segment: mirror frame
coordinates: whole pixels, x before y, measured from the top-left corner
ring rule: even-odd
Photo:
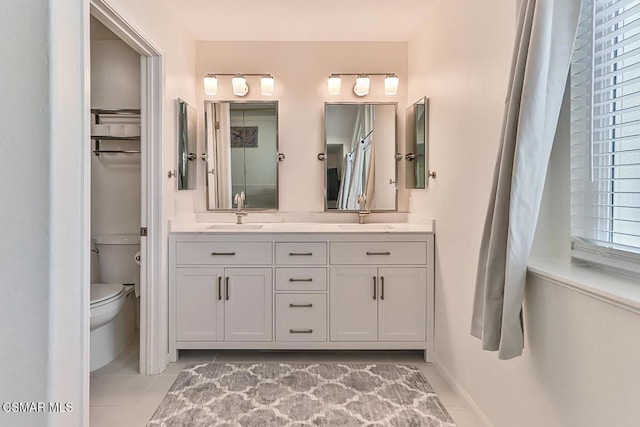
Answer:
[[[406,112],[405,149],[406,153],[404,157],[406,161],[405,166],[405,189],[424,189],[428,188],[429,169],[428,165],[429,161],[429,98],[425,96],[419,99],[408,107]],[[410,159],[410,155],[417,155],[416,117],[417,105],[424,105],[424,178],[424,186],[417,186],[417,173],[416,169],[417,161]]]
[[[210,208],[209,189],[209,184],[210,156],[207,149],[207,114],[207,104],[227,103],[232,104],[267,104],[274,105],[276,114],[276,150],[275,154],[276,168],[276,208],[244,208],[245,210],[255,212],[279,212],[280,166],[278,155],[280,151],[279,140],[279,104],[278,100],[204,100],[204,129],[205,133],[204,140],[204,149],[206,158],[205,183],[205,200],[207,212],[233,212],[237,210],[233,208],[229,209],[214,209]]]
[[[197,110],[192,106],[181,98],[177,98],[176,107],[176,168],[174,172],[176,180],[176,187],[177,191],[190,190],[197,190],[197,185],[198,165],[196,151],[197,153]],[[194,120],[194,126],[190,132],[189,120]],[[183,178],[186,179],[186,186],[182,186]],[[182,139],[186,134],[186,142]],[[185,152],[181,151],[184,146]],[[184,117],[182,115],[184,108]],[[186,125],[186,129],[182,128]],[[184,163],[185,167],[181,167]]]
[[[395,141],[394,152],[396,157],[394,158],[395,166],[394,182],[395,188],[395,209],[370,209],[371,213],[390,212],[398,212],[398,200],[399,196],[398,179],[399,170],[398,165],[399,158],[397,156],[399,145],[398,112],[398,102],[386,102],[325,102],[323,113],[323,152],[324,156],[323,163],[323,172],[324,190],[323,195],[324,211],[334,213],[351,213],[358,212],[358,209],[328,209],[327,196],[327,160],[328,156],[327,141],[327,112],[328,106],[333,105],[393,105],[395,108]]]

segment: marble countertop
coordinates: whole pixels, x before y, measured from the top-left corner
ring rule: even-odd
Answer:
[[[279,233],[314,233],[318,234],[375,233],[434,233],[434,227],[433,220],[417,223],[410,222],[398,223],[369,223],[365,224],[349,223],[326,223],[304,222],[276,222],[254,223],[249,222],[239,225],[232,223],[176,222],[171,222],[170,233],[197,233],[201,234],[236,233],[246,234]]]

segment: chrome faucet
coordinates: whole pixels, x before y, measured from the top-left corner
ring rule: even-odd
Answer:
[[[360,210],[358,212],[358,223],[361,224],[365,224],[365,219],[370,213],[369,207],[367,205],[367,199],[365,194],[361,194],[357,196],[357,201],[360,206]]]
[[[242,192],[241,193],[237,193],[234,197],[234,203],[236,204],[237,210],[235,214],[237,219],[236,220],[236,224],[242,224],[242,217],[247,216],[248,214],[244,205],[245,199],[245,194],[246,193]]]

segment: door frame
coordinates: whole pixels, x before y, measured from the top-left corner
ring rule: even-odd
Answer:
[[[49,357],[47,397],[49,401],[69,402],[74,410],[63,414],[48,414],[48,426],[89,425],[89,298],[91,232],[90,223],[91,191],[90,166],[91,162],[90,129],[90,15],[97,18],[141,55],[141,86],[143,121],[141,125],[143,161],[142,180],[146,197],[142,203],[146,219],[142,223],[149,231],[141,248],[145,261],[140,271],[145,280],[141,287],[141,374],[162,372],[168,360],[166,310],[161,309],[167,297],[166,286],[161,286],[166,280],[162,262],[163,202],[161,169],[163,157],[162,127],[165,73],[162,50],[105,0],[58,0],[49,4],[49,55],[48,70],[49,92],[48,96],[50,136],[49,146],[50,166],[49,257],[49,340],[47,344]]]
[[[166,351],[159,351],[158,331],[159,327],[159,287],[149,285],[160,282],[161,251],[160,246],[162,230],[162,192],[160,168],[162,164],[162,108],[164,72],[161,49],[145,37],[140,30],[135,27],[105,0],[90,0],[90,15],[97,19],[140,55],[141,119],[141,227],[147,227],[147,237],[141,237],[140,306],[140,374],[151,374],[160,372],[166,365]],[[90,69],[90,63],[86,62],[85,69]]]

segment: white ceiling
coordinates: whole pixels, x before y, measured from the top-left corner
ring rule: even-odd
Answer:
[[[424,0],[226,0],[182,0],[167,2],[172,9],[176,19],[195,40],[248,41],[408,41],[424,20],[429,1]]]

